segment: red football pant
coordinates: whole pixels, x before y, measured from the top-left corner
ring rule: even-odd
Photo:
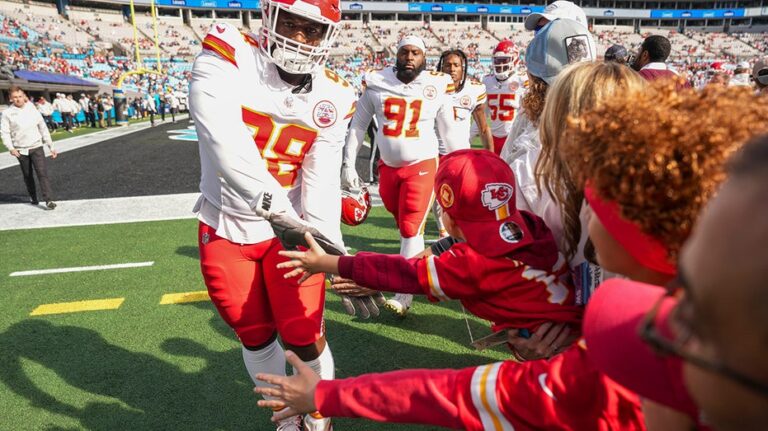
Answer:
[[[316,274],[302,284],[297,285],[297,278],[283,279],[287,269],[277,269],[276,265],[289,259],[278,255],[278,251],[283,250],[281,243],[275,238],[255,244],[237,244],[218,236],[213,228],[200,222],[198,235],[201,269],[210,298],[227,324],[235,330],[243,345],[251,347],[263,344],[277,331],[284,342],[298,346],[311,345],[323,335],[324,282],[322,274]]]
[[[502,149],[505,143],[507,138],[506,136],[502,137],[499,137],[493,136],[494,150],[495,155],[500,155]]]
[[[379,177],[380,183],[379,192],[385,208],[394,216],[399,230],[402,237],[407,238],[413,237],[423,233],[425,222],[429,212],[433,198],[434,183],[437,167],[437,159],[431,159],[422,161],[412,165],[399,168],[390,167],[379,161]]]

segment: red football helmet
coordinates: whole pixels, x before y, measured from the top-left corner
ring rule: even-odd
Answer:
[[[503,39],[496,47],[493,52],[492,57],[493,67],[495,76],[500,80],[504,80],[508,78],[520,61],[520,54],[514,42],[508,39]]]
[[[352,191],[342,190],[342,205],[341,220],[344,224],[352,226],[357,226],[365,221],[371,209],[371,200],[370,193],[366,187],[364,187],[357,191]]]
[[[339,0],[261,0],[261,7],[262,11],[261,46],[262,52],[278,66],[287,72],[295,74],[312,73],[316,68],[324,66],[338,32],[338,27],[341,17],[340,4]],[[323,34],[318,46],[297,42],[276,32],[278,21],[286,12],[314,22],[323,28]]]

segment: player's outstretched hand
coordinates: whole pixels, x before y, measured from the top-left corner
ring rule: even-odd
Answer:
[[[277,265],[278,269],[293,269],[284,275],[285,278],[290,278],[302,275],[299,281],[300,284],[313,274],[326,271],[322,258],[328,255],[323,249],[315,240],[310,232],[306,232],[304,236],[309,248],[307,251],[279,251],[280,255],[290,258],[291,260]]]
[[[563,323],[546,322],[538,327],[534,333],[528,338],[524,338],[517,335],[517,330],[512,330],[508,331],[508,342],[517,355],[523,359],[528,360],[535,360],[549,358],[563,351],[572,344],[573,344],[578,337],[571,334],[571,329],[567,324]]]
[[[257,374],[255,378],[272,386],[255,388],[253,392],[273,398],[269,400],[258,400],[258,406],[281,411],[272,416],[272,421],[277,422],[292,416],[312,413],[317,410],[315,403],[315,389],[321,378],[292,351],[286,351],[285,355],[287,360],[294,368],[295,374],[291,376],[282,376],[267,374]]]

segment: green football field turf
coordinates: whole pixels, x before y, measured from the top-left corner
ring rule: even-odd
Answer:
[[[197,261],[196,220],[171,221],[0,232],[0,381],[0,430],[269,430],[268,413],[256,407],[252,387],[243,366],[238,342],[208,301],[166,305],[158,304],[163,294],[205,290]],[[367,321],[345,315],[337,297],[329,292],[326,313],[328,339],[334,353],[338,377],[406,368],[457,368],[487,363],[507,356],[502,350],[479,353],[468,348],[469,336],[459,303],[432,304],[420,299],[404,321],[382,311],[382,316]],[[400,246],[392,217],[381,208],[375,208],[364,225],[343,229],[348,247],[396,253]],[[124,297],[119,309],[33,316],[31,311],[43,304]],[[12,277],[14,271],[123,263],[155,261],[151,267]],[[432,428],[339,419],[335,430],[419,430]],[[474,338],[490,332],[480,320],[470,319]],[[434,238],[434,223],[430,220],[428,236]]]

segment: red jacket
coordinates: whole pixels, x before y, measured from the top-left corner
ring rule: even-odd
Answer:
[[[679,75],[666,67],[663,63],[651,63],[652,66],[641,69],[638,73],[647,81],[654,81],[664,79],[678,78]],[[685,81],[678,84],[677,89],[691,88],[690,82]]]
[[[320,414],[327,417],[359,417],[385,422],[429,424],[472,431],[492,430],[505,431],[550,430],[587,431],[644,430],[645,426],[638,397],[620,386],[596,370],[590,361],[584,348],[578,345],[548,361],[543,360],[520,363],[508,361],[458,370],[407,370],[365,375],[348,379],[319,381],[315,394],[315,402]]]
[[[541,219],[529,213],[524,213],[529,230],[535,239],[533,243],[517,250],[511,255],[499,257],[486,257],[466,243],[457,243],[439,256],[408,259],[401,256],[361,252],[354,256],[341,257],[339,264],[340,275],[372,289],[392,292],[427,295],[430,301],[460,300],[466,309],[475,315],[492,322],[492,331],[510,328],[535,330],[540,324],[551,321],[570,323],[580,327],[583,308],[576,305],[574,288],[568,276],[568,269],[564,259],[560,259],[552,234]]]

